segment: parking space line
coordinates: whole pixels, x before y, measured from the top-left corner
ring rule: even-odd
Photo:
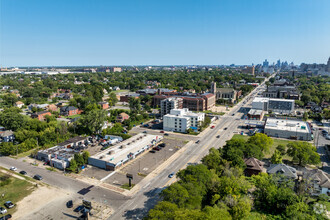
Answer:
[[[115,171],[111,173],[106,176],[100,180],[102,182],[109,178],[110,177],[117,172]]]

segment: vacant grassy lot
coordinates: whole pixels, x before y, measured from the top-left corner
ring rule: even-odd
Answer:
[[[282,145],[286,146],[289,142],[291,142],[290,140],[286,140],[280,139],[272,138],[273,140],[273,144],[270,148],[268,153],[265,153],[265,158],[270,158],[273,154],[275,150],[278,145]],[[249,140],[247,139],[251,136],[248,136],[236,134],[233,137],[233,138],[238,139]],[[282,158],[288,160],[292,160],[292,158],[286,155]]]
[[[19,179],[7,174],[0,172],[0,206],[4,208],[4,203],[7,201],[12,201],[15,205],[15,207],[11,209],[6,208],[9,214],[13,214],[16,210],[16,203],[22,199],[27,196],[35,189],[34,185],[24,180]]]

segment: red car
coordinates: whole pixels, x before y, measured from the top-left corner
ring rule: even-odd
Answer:
[[[211,129],[215,128],[215,126],[211,126]]]
[[[164,133],[164,131],[160,131],[160,133]]]

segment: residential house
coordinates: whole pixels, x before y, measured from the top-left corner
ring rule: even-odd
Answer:
[[[319,169],[313,169],[313,170],[305,172],[304,174],[304,178],[310,185],[311,194],[314,195],[325,194],[330,195],[330,182],[329,175],[327,174],[323,171]]]
[[[99,102],[98,104],[100,105],[103,110],[105,110],[109,108],[109,103],[107,102]]]
[[[15,107],[22,108],[24,105],[24,103],[20,101],[17,101],[14,105]]]
[[[261,161],[255,158],[251,157],[251,158],[244,159],[244,161],[246,165],[246,169],[244,171],[245,175],[248,176],[257,175],[265,170],[263,166],[264,166],[264,162]]]
[[[40,121],[44,121],[46,116],[46,115],[51,116],[51,113],[48,111],[40,111],[42,112],[38,112],[31,114],[31,118],[36,118]]]
[[[281,174],[288,178],[297,179],[297,170],[294,168],[285,164],[271,164],[271,166],[267,169],[267,173],[270,174]]]
[[[129,115],[123,112],[124,113],[120,113],[117,117],[116,121],[118,122],[122,122],[121,123],[126,120],[129,119]]]
[[[10,142],[14,140],[15,139],[14,132],[10,130],[6,130],[4,131],[0,131],[0,143],[3,142]]]
[[[49,111],[54,111],[54,112],[58,110],[58,108],[55,104],[51,104],[49,105],[48,105],[46,109]]]
[[[73,106],[63,106],[65,107],[61,107],[60,110],[60,115],[66,116],[70,116],[80,114],[80,113],[79,109]]]

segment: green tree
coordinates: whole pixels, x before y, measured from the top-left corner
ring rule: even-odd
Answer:
[[[273,139],[264,134],[260,133],[258,133],[248,139],[248,143],[250,143],[260,147],[261,148],[263,152],[268,152],[270,147],[271,147],[273,143]]]
[[[285,145],[281,145],[281,144],[277,146],[276,149],[277,150],[281,153],[281,154],[283,157],[286,153],[286,146]]]
[[[282,155],[279,150],[275,150],[275,151],[271,158],[271,163],[274,164],[278,164],[282,163],[283,156]]]
[[[287,154],[292,157],[293,157],[293,160],[298,160],[299,165],[313,164],[316,165],[320,163],[320,156],[316,151],[316,147],[311,144],[307,142],[294,141],[296,142],[291,142],[286,146],[288,147]]]
[[[83,156],[80,154],[78,153],[74,155],[74,160],[75,160],[78,167],[83,166],[85,163]]]
[[[78,168],[78,167],[77,163],[75,159],[72,159],[70,162],[70,164],[68,168],[66,169],[69,170],[71,172],[76,172]]]
[[[82,132],[89,134],[99,133],[106,119],[106,112],[103,110],[99,110],[95,109],[88,112],[82,117],[80,119],[78,123],[78,127],[84,131]]]
[[[150,210],[146,219],[175,219],[175,211],[176,213],[179,209],[177,205],[173,203],[166,201],[161,201],[152,209]]]
[[[90,157],[90,153],[87,151],[83,151],[82,155],[84,162],[84,164],[88,164],[88,158]]]
[[[186,206],[185,205],[187,201],[189,198],[189,194],[187,190],[182,186],[178,183],[174,183],[167,188],[165,189],[161,192],[161,196],[164,200],[165,201],[176,204],[176,205],[181,208]]]

